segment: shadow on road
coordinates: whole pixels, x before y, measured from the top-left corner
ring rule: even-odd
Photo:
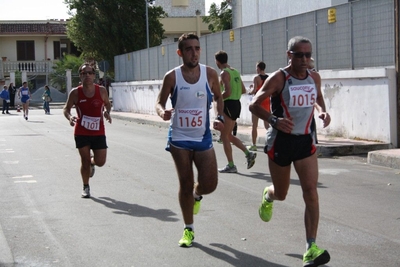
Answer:
[[[251,172],[250,174],[240,173],[238,172],[239,175],[246,177],[255,179],[264,180],[269,184],[273,184],[272,183],[271,175],[269,173]],[[298,178],[290,178],[290,184],[300,186],[300,182]],[[317,185],[318,188],[327,188],[322,183],[318,182]]]
[[[152,217],[161,221],[175,222],[180,220],[177,218],[173,218],[178,214],[176,214],[170,210],[166,209],[159,209],[157,210],[142,206],[137,204],[133,204],[121,201],[116,200],[108,197],[103,197],[97,198],[91,197],[92,201],[102,204],[107,207],[116,210],[112,212],[116,214],[128,215],[138,217]]]
[[[203,251],[213,257],[217,258],[230,264],[230,265],[239,267],[246,266],[257,266],[280,267],[286,267],[286,266],[270,262],[264,259],[239,251],[228,246],[223,244],[213,243],[209,245],[226,251],[226,253],[204,246],[198,243],[194,243],[194,247],[199,249]],[[231,256],[230,254],[234,254],[236,256]]]

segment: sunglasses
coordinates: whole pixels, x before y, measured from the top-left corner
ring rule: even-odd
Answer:
[[[302,53],[304,52],[298,52],[290,51],[289,53],[293,55],[295,56],[293,57],[299,58],[303,58],[305,56],[307,58],[311,58],[312,54],[311,52]]]
[[[82,75],[88,75],[86,74],[92,75],[96,73],[93,71],[91,71],[85,72],[84,71],[79,73]]]

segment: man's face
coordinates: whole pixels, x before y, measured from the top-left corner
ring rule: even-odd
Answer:
[[[95,73],[93,69],[89,66],[84,66],[81,70],[79,76],[80,74],[80,78],[82,82],[83,83],[93,83],[95,75]]]
[[[291,61],[291,66],[295,69],[304,69],[304,70],[308,69],[310,60],[312,53],[312,51],[311,44],[307,43],[298,43],[293,50],[294,51],[288,51],[288,55]]]
[[[200,52],[201,51],[199,41],[195,39],[189,39],[184,41],[182,50],[180,51],[180,55],[182,58],[184,65],[190,68],[194,68],[195,67],[199,64]]]

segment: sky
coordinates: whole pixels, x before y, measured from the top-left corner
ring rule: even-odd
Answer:
[[[69,18],[67,6],[64,4],[64,0],[0,0],[0,5],[2,12],[0,12],[0,20],[37,20],[60,19],[65,19]],[[223,0],[205,0],[206,12],[214,1],[218,6]]]

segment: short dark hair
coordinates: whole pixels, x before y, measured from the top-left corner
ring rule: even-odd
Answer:
[[[263,61],[259,61],[256,66],[261,70],[264,71],[266,67],[266,65]]]
[[[225,51],[221,50],[216,53],[215,54],[215,58],[218,62],[222,64],[226,64],[228,61],[228,55]]]
[[[311,46],[312,48],[312,44],[310,40],[310,39],[307,38],[302,36],[296,36],[292,38],[291,38],[288,43],[288,51],[295,51],[295,49],[298,43],[309,43]]]
[[[178,42],[178,49],[182,51],[183,47],[183,43],[184,41],[192,39],[199,40],[199,38],[196,34],[192,33],[187,33],[183,34],[179,37]]]

